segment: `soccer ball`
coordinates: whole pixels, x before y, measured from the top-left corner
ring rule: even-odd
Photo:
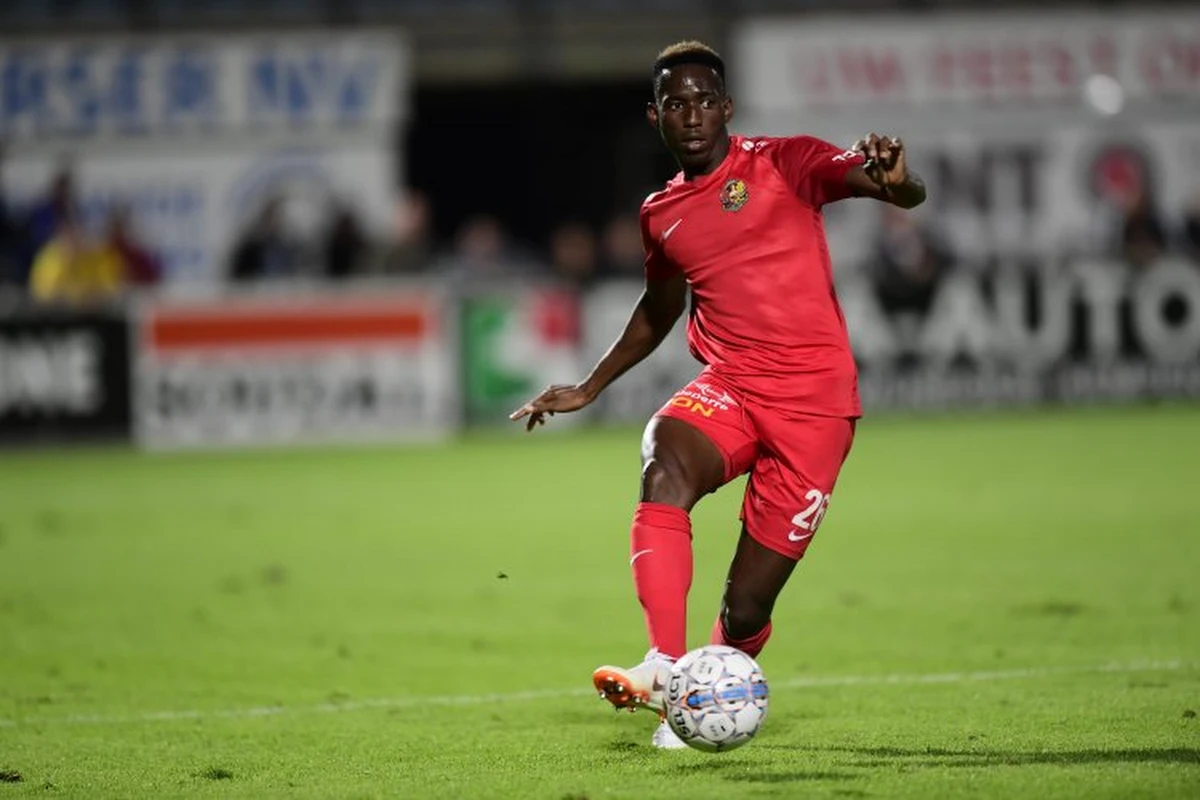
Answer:
[[[768,708],[768,686],[762,670],[753,658],[734,648],[722,645],[708,645],[691,651],[674,663],[666,685],[665,700],[666,718],[672,730],[689,746],[707,752],[728,751],[744,745],[756,734],[766,716]]]

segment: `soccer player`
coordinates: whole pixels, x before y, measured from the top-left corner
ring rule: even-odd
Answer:
[[[671,662],[686,652],[686,602],[693,571],[690,510],[702,498],[745,472],[750,475],[741,510],[742,526],[711,640],[758,656],[771,634],[771,615],[776,599],[820,525],[861,414],[855,365],[834,287],[821,210],[823,205],[857,195],[912,209],[926,198],[922,181],[908,170],[900,139],[872,134],[848,150],[808,136],[746,138],[728,133],[734,105],[726,90],[724,62],[711,47],[689,40],[664,49],[653,64],[654,100],[645,111],[682,170],[641,205],[641,225],[645,255],[645,287],[623,332],[582,383],[551,386],[511,415],[532,430],[550,415],[578,410],[593,402],[606,386],[653,352],[684,311],[689,288],[693,299],[686,324],[690,351],[704,366],[695,380],[677,392],[650,421],[643,436],[640,501],[633,516],[630,564],[652,647],[641,664],[630,668],[599,667],[592,679],[601,696],[618,708],[648,708],[663,714],[662,689]],[[651,740],[658,748],[684,746],[663,721]]]

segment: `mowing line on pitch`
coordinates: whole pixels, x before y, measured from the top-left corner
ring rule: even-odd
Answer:
[[[305,706],[265,706],[218,710],[186,710],[147,712],[130,715],[71,715],[60,717],[33,717],[20,720],[0,719],[0,729],[39,725],[107,725],[213,719],[247,718],[306,713],[339,713],[378,709],[401,709],[431,706],[479,705],[532,700],[559,699],[592,694],[592,690],[570,689],[566,690],[537,690],[477,695],[450,695],[397,698],[383,698],[324,703]],[[1052,667],[939,673],[827,676],[801,676],[769,682],[772,690],[804,688],[946,684],[960,684],[1096,673],[1126,673],[1182,670],[1190,667],[1179,660],[1105,664],[1087,667]]]

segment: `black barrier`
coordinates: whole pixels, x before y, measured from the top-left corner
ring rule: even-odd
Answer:
[[[131,382],[128,321],[122,312],[47,312],[31,309],[0,315],[0,445],[131,438]]]

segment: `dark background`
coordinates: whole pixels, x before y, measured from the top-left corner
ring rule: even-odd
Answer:
[[[643,199],[676,172],[674,164],[643,114],[651,95],[650,80],[575,84],[535,82],[418,87],[413,100],[413,119],[406,132],[405,171],[409,185],[427,195],[436,211],[435,225],[440,238],[449,238],[464,219],[481,212],[494,213],[518,239],[537,243],[548,229],[567,220],[582,220],[598,226],[618,212],[635,212]]]

